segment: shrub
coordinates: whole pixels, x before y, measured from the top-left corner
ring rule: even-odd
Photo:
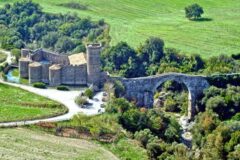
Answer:
[[[19,49],[12,49],[11,52],[14,57],[15,55],[16,61],[17,63],[18,61],[21,56],[21,50]]]
[[[65,86],[59,86],[58,85],[57,90],[65,91],[69,91],[69,88]]]
[[[89,98],[90,99],[92,99],[94,94],[93,90],[89,88],[85,90],[84,95],[85,96]]]
[[[33,87],[38,88],[44,89],[47,88],[46,84],[42,82],[35,82],[37,83],[33,83]]]
[[[141,143],[145,148],[146,146],[147,145],[149,141],[151,141],[155,138],[156,138],[153,134],[149,129],[143,129],[145,130],[141,130],[136,132],[135,131],[134,138],[140,142],[141,142]]]
[[[232,54],[232,56],[231,56],[233,59],[238,60],[240,59],[240,53],[236,54]]]
[[[178,105],[174,99],[173,98],[169,98],[167,99],[166,99],[164,103],[164,107],[167,112],[179,112],[180,109],[179,109]]]
[[[88,103],[87,99],[88,98],[80,95],[75,98],[75,103],[79,105],[79,106],[86,105]]]

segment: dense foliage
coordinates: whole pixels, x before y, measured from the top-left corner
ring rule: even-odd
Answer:
[[[226,88],[228,84],[236,86],[238,86],[240,81],[240,74],[229,74],[225,75],[216,75],[210,76],[208,77],[208,81],[210,84],[211,85],[221,88]]]
[[[205,91],[205,95],[202,100],[202,104],[206,107],[204,107],[207,111],[211,111],[217,113],[219,117],[220,120],[224,120],[229,119],[237,113],[240,112],[240,87],[238,86],[230,86],[230,85],[225,89],[215,87],[211,87]]]
[[[134,104],[129,102],[125,99],[121,98],[113,98],[107,103],[106,108],[106,112],[110,114],[117,115],[118,121],[123,127],[129,131],[134,134],[135,139],[139,140],[143,146],[147,149],[150,157],[154,159],[158,156],[163,152],[165,152],[165,149],[161,150],[162,145],[171,146],[171,143],[176,143],[180,141],[180,133],[181,129],[178,123],[175,119],[164,114],[159,108],[145,110],[144,108],[141,109],[137,108]]]
[[[188,102],[188,91],[185,85],[186,84],[176,82],[174,81],[167,81],[162,85],[160,86],[154,96],[154,107],[159,107],[163,109],[164,111],[168,112],[172,112],[184,114],[186,115],[187,114]]]
[[[5,49],[20,48],[26,47],[33,48],[41,47],[49,49],[56,51],[60,53],[78,52],[85,51],[84,42],[99,41],[104,44],[108,41],[104,38],[104,34],[106,34],[107,26],[103,21],[99,22],[92,22],[89,18],[85,18],[81,19],[75,14],[57,14],[43,13],[41,8],[38,4],[34,3],[30,0],[23,0],[25,1],[15,3],[11,5],[7,4],[2,8],[0,10],[0,39],[1,47]]]
[[[240,64],[239,60],[233,58],[225,55],[215,56],[217,57],[212,57],[206,60],[202,59],[200,55],[195,55],[187,56],[181,53],[177,50],[172,48],[164,48],[164,42],[160,38],[150,37],[147,41],[136,50],[130,47],[127,43],[121,42],[116,45],[106,49],[102,54],[102,58],[103,70],[107,71],[112,74],[115,74],[126,77],[136,77],[152,75],[159,74],[166,72],[196,73],[198,74],[201,73],[209,75],[211,74],[232,73],[236,73],[240,71]]]

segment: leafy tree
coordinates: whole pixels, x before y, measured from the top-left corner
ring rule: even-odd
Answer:
[[[175,142],[179,142],[180,140],[181,127],[180,126],[176,120],[172,118],[170,120],[170,124],[169,124],[167,129],[165,131],[164,136],[166,137],[166,141],[171,143],[172,142],[177,141]]]
[[[140,141],[143,146],[146,147],[147,144],[155,139],[157,139],[157,137],[153,135],[153,134],[149,129],[145,129],[140,131],[135,132],[134,137],[136,140]]]
[[[105,63],[106,61],[106,66],[111,68],[111,70],[120,70],[122,66],[123,65],[128,63],[130,57],[132,57],[134,60],[136,56],[136,53],[128,44],[124,42],[120,42],[115,46],[106,51],[106,53],[104,53]]]
[[[159,63],[161,58],[164,56],[164,51],[163,53],[164,45],[164,41],[162,39],[155,37],[151,37],[145,41],[144,45],[141,46],[139,50],[140,54],[140,58],[142,62],[145,62],[150,64],[155,63]]]
[[[193,20],[200,18],[203,13],[204,13],[203,8],[199,5],[195,3],[195,4],[190,5],[186,7],[185,8],[185,14],[188,19],[195,19]]]
[[[147,121],[147,119],[145,113],[139,112],[139,110],[137,109],[131,109],[127,111],[123,113],[124,114],[120,117],[120,121],[123,126],[127,129],[133,132],[140,130],[146,127]]]
[[[57,42],[59,37],[58,33],[54,32],[51,32],[47,34],[48,35],[43,36],[42,41],[42,47],[46,48],[50,48],[54,46],[55,46],[56,42]]]
[[[114,99],[110,99],[112,100],[108,102],[106,106],[106,112],[111,113],[118,113],[122,114],[128,110],[132,108],[136,108],[134,106],[125,99],[123,98],[112,98]]]
[[[70,51],[74,49],[76,46],[75,44],[70,38],[66,37],[61,37],[63,38],[59,38],[55,46],[56,50],[61,53],[65,53]]]

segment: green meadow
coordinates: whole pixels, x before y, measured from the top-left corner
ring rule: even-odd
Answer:
[[[68,159],[75,160],[116,160],[119,159],[109,151],[105,149],[99,145],[89,141],[79,139],[75,139],[59,137],[53,136],[40,131],[33,131],[28,129],[18,128],[13,128],[11,129],[0,129],[0,159],[9,160],[14,160],[18,159],[19,160],[28,159],[55,160],[53,159],[64,160]]]
[[[67,110],[64,106],[46,98],[39,96],[21,89],[10,86],[5,85],[0,83],[0,122],[6,122],[22,120],[28,120],[42,118],[50,117],[65,113]]]
[[[40,3],[46,12],[59,13],[75,12],[84,17],[90,17],[95,20],[104,19],[110,26],[110,34],[112,38],[111,45],[113,45],[120,41],[125,41],[135,48],[145,41],[150,36],[158,36],[165,40],[167,47],[173,47],[181,50],[182,53],[191,54],[196,53],[201,55],[206,58],[210,56],[222,54],[234,54],[239,52],[240,48],[240,0],[220,0],[216,1],[212,0],[203,0],[199,1],[191,0],[186,0],[182,1],[178,0],[127,0],[63,0],[32,0],[35,2]],[[205,13],[203,17],[209,19],[205,21],[189,21],[185,16],[184,7],[195,2],[199,3],[204,9]],[[68,2],[76,2],[87,7],[86,10],[68,8],[58,4],[67,3]],[[4,5],[4,3],[11,3],[17,0],[0,0],[0,5]]]

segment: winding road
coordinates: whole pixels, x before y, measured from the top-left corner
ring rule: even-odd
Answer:
[[[25,90],[48,98],[58,102],[64,105],[69,109],[68,113],[55,117],[44,119],[32,120],[26,121],[10,122],[4,123],[0,123],[0,127],[4,127],[19,126],[24,125],[35,124],[41,122],[54,122],[68,120],[72,118],[75,114],[82,113],[88,115],[94,115],[99,114],[99,110],[100,108],[103,112],[105,110],[101,109],[102,102],[103,92],[100,92],[95,95],[93,99],[98,99],[98,101],[90,100],[88,102],[92,104],[87,108],[82,108],[77,105],[74,101],[75,97],[79,95],[80,93],[84,91],[83,89],[78,91],[61,91],[54,89],[40,89],[29,86],[18,84],[11,83],[0,80],[0,84],[1,83],[15,87],[18,87]]]
[[[7,82],[0,79],[0,83],[1,83],[15,87],[18,87],[25,90],[48,98],[58,102],[64,105],[68,108],[68,113],[55,117],[43,119],[33,120],[20,121],[14,122],[0,123],[0,127],[5,127],[20,126],[24,125],[35,124],[41,122],[54,122],[68,120],[72,118],[75,114],[82,113],[88,115],[94,115],[99,114],[99,110],[104,111],[104,109],[101,109],[102,102],[103,92],[100,92],[95,95],[93,99],[98,99],[97,101],[91,100],[89,100],[90,106],[86,108],[82,108],[77,105],[74,100],[80,93],[84,91],[84,89],[76,91],[61,91],[54,89],[40,89],[25,85],[12,83]],[[10,53],[10,52],[0,50],[1,52],[6,53],[8,57],[5,62],[6,62],[11,65],[12,57]]]

